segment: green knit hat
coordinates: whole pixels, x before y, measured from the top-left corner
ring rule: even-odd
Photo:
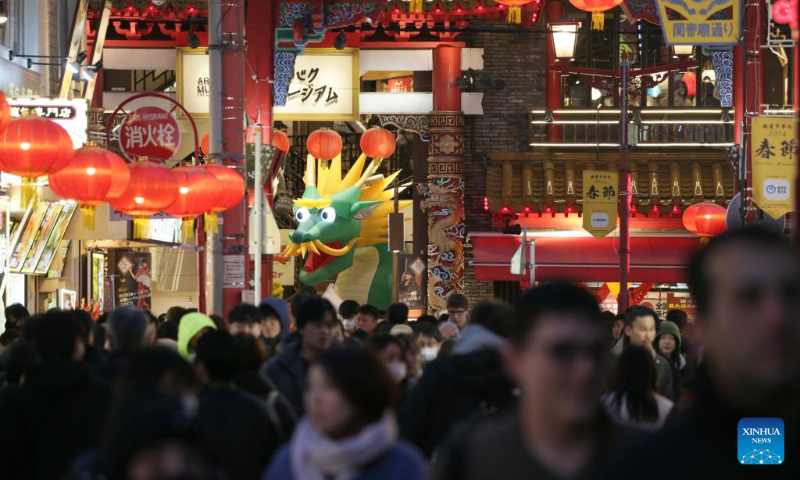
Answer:
[[[662,335],[667,334],[673,335],[676,341],[676,350],[679,350],[681,346],[681,340],[680,331],[678,327],[675,323],[669,321],[665,321],[661,323],[661,324],[657,335],[655,339],[654,344],[657,346],[660,338]]]

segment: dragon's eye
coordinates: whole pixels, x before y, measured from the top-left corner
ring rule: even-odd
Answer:
[[[327,207],[322,210],[320,215],[323,221],[328,222],[332,222],[335,220],[336,216],[336,211],[331,207]]]
[[[295,217],[298,222],[302,222],[308,219],[311,215],[308,209],[304,207],[300,207],[302,208],[298,208],[295,214]]]

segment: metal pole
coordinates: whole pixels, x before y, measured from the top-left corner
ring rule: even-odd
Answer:
[[[221,154],[222,150],[222,88],[221,27],[221,2],[209,2],[209,79],[211,89],[209,103],[209,153],[217,156],[217,163],[222,164]],[[207,313],[223,314],[222,291],[222,229],[220,228],[218,233],[209,233],[206,244],[206,277],[205,281],[207,306]]]
[[[255,246],[254,253],[254,296],[255,304],[259,305],[261,301],[262,267],[262,240],[263,230],[262,199],[264,187],[261,178],[262,136],[262,127],[258,124],[255,128],[255,161],[254,202],[253,209],[255,213],[254,237],[254,242]]]
[[[618,299],[618,312],[623,313],[629,307],[628,282],[630,267],[629,209],[630,197],[629,187],[630,181],[629,176],[628,153],[629,148],[628,141],[628,111],[627,92],[629,83],[628,72],[629,65],[627,53],[623,51],[621,65],[621,80],[622,84],[621,95],[620,146],[619,179],[619,203],[620,237],[619,255],[620,259],[620,289]]]

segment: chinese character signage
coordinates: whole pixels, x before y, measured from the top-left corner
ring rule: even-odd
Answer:
[[[798,155],[797,120],[792,118],[760,116],[752,118],[751,133],[751,153],[753,173],[753,190],[754,200],[759,207],[772,218],[777,219],[783,215],[794,210],[794,182],[798,173],[797,169]]]
[[[180,146],[180,130],[176,119],[168,112],[158,107],[148,106],[136,109],[126,117],[120,128],[119,138],[120,146],[128,158],[132,160],[140,156],[164,160],[170,159]]]
[[[207,54],[207,48],[192,49],[188,48],[179,48],[177,52],[176,69],[176,100],[194,117],[201,118],[208,117],[210,92],[209,58]]]
[[[87,101],[82,99],[76,99],[22,98],[8,98],[8,103],[11,108],[11,118],[19,118],[25,116],[32,115],[48,119],[65,129],[72,139],[74,148],[81,148],[87,140]]]
[[[729,45],[738,43],[740,32],[741,0],[656,0],[663,32],[669,45]]]
[[[604,237],[616,229],[616,225],[618,206],[618,172],[612,171],[583,171],[583,228],[595,237],[599,239]]]
[[[275,106],[274,111],[276,118],[286,120],[309,120],[332,121],[356,120],[358,116],[359,75],[357,49],[338,50],[332,49],[306,49],[304,54],[297,56],[287,94],[285,106]]]

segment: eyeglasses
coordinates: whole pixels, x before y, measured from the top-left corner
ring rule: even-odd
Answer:
[[[579,357],[586,357],[594,363],[601,363],[606,353],[606,349],[603,343],[599,342],[590,344],[582,344],[566,342],[561,342],[545,346],[544,349],[549,357],[558,362],[565,365],[573,363]]]
[[[462,309],[460,310],[450,310],[448,309],[447,311],[449,315],[456,315],[465,314],[466,312],[467,311]]]

